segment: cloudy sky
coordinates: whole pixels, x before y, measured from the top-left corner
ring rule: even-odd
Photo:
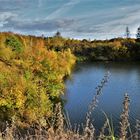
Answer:
[[[124,36],[126,26],[129,27],[132,34],[135,34],[137,28],[140,24],[140,0],[0,0],[0,31],[12,31],[25,34],[41,35],[43,34],[47,36],[52,36],[56,31],[60,31],[63,36],[74,38],[79,38],[103,39],[120,36]]]

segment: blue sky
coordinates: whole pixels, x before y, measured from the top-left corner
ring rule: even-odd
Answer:
[[[61,31],[62,35],[66,37],[82,39],[82,38],[93,39],[103,39],[115,37],[124,35],[126,26],[129,26],[131,33],[135,35],[137,27],[140,25],[140,0],[81,0],[0,0],[0,31],[12,31],[25,34],[41,35],[43,34],[47,36],[52,36],[57,31]]]

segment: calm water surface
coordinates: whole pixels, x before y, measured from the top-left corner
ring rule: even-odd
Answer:
[[[119,117],[122,110],[122,103],[124,96],[125,93],[128,93],[130,97],[131,101],[130,112],[130,120],[133,125],[135,123],[134,119],[140,119],[140,63],[136,63],[128,62],[130,63],[122,62],[96,62],[92,63],[85,63],[77,64],[73,73],[70,79],[66,80],[66,89],[64,98],[67,100],[65,107],[69,114],[70,119],[72,124],[78,123],[80,124],[84,122],[85,122],[85,117],[87,110],[89,104],[94,96],[96,91],[95,88],[100,82],[108,70],[111,74],[109,81],[106,85],[103,90],[103,92],[99,99],[98,107],[96,109],[93,113],[93,122],[97,130],[103,125],[105,118],[103,111],[108,115],[108,117],[112,118],[115,126],[114,130],[115,129],[117,129],[119,122]]]

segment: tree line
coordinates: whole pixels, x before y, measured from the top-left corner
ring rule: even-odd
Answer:
[[[129,28],[126,28],[127,34],[127,38],[115,38],[107,40],[87,40],[85,39],[81,40],[66,38],[62,37],[60,33],[56,32],[58,33],[53,37],[49,37],[45,38],[45,43],[47,48],[51,50],[59,51],[63,51],[68,49],[69,48],[73,54],[78,58],[76,59],[83,61],[83,60],[100,61],[105,61],[103,60],[110,61],[139,61],[140,59],[140,43],[139,39],[129,38],[130,31],[129,33]]]

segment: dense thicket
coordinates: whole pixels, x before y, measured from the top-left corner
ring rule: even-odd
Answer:
[[[103,40],[105,41],[99,40],[90,41],[88,40],[81,40],[67,39],[60,37],[50,37],[52,38],[47,38],[45,43],[48,48],[51,49],[58,51],[60,51],[70,48],[73,54],[74,54],[81,60],[87,59],[94,60],[106,60],[117,61],[140,60],[140,42],[139,40],[127,38],[127,39],[122,38],[118,38],[109,40]]]
[[[70,49],[65,49],[64,51],[58,52],[51,50],[47,50],[46,48],[44,39],[31,36],[24,36],[11,33],[0,33],[0,121],[16,121],[18,125],[30,124],[36,122],[43,123],[43,118],[51,116],[53,106],[60,97],[64,90],[64,86],[63,79],[65,76],[70,74],[71,68],[75,62],[75,57],[71,53]]]

